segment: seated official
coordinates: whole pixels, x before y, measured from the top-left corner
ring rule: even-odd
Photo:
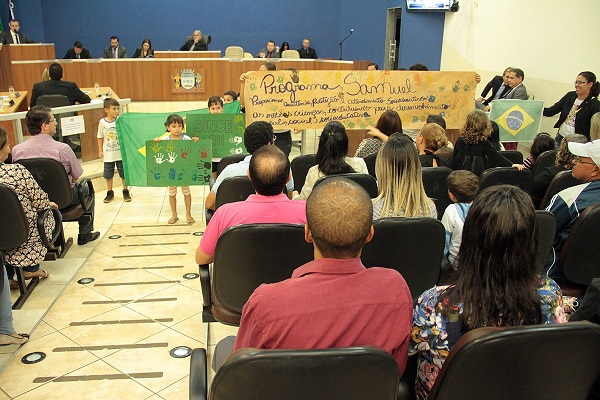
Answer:
[[[141,47],[137,49],[136,50],[132,58],[154,58],[154,51],[152,48],[151,41],[148,39],[144,39],[142,42]]]
[[[262,285],[255,290],[244,307],[234,350],[247,347],[292,349],[331,348],[357,346],[376,346],[391,354],[397,362],[400,374],[405,370],[412,314],[412,298],[405,280],[396,270],[377,267],[366,269],[360,259],[362,246],[371,240],[373,235],[371,200],[366,191],[356,183],[340,177],[324,182],[315,188],[306,203],[307,224],[305,228],[305,240],[314,245],[314,260],[296,269],[291,278],[278,283]]]
[[[123,46],[120,45],[119,38],[116,36],[111,36],[110,41],[110,46],[105,49],[103,53],[103,58],[127,58],[127,49]]]
[[[417,399],[426,399],[448,354],[461,336],[471,330],[482,327],[511,326],[562,323],[566,322],[561,292],[556,282],[545,276],[539,276],[535,263],[538,237],[538,224],[533,204],[529,195],[517,187],[508,185],[498,185],[483,190],[475,199],[464,222],[462,241],[458,255],[456,283],[449,286],[436,286],[420,295],[415,304],[409,354],[418,354],[418,370],[415,387]]]
[[[207,44],[203,39],[202,34],[200,30],[195,30],[192,35],[192,39],[188,40],[182,47],[181,45],[180,51],[204,51],[208,50]]]
[[[83,44],[79,41],[75,41],[73,45],[73,48],[68,50],[63,58],[64,59],[90,59],[92,58],[88,50],[83,48]]]
[[[79,199],[75,185],[76,181],[82,175],[83,170],[72,149],[67,144],[54,140],[53,136],[56,132],[57,122],[53,115],[50,107],[38,105],[31,108],[26,115],[26,124],[31,135],[30,139],[14,146],[12,151],[13,161],[17,161],[21,159],[36,158],[51,158],[60,162],[64,166],[73,188],[72,201],[70,205],[74,205],[79,203]],[[79,222],[79,226],[78,245],[84,245],[89,242],[95,240],[100,236],[99,232],[93,232],[95,201],[92,201],[89,210],[91,217],[88,222],[84,216]],[[89,190],[87,185],[83,185],[84,195],[89,195]]]
[[[63,69],[61,65],[57,63],[52,63],[48,68],[50,80],[35,83],[33,87],[31,96],[30,107],[36,106],[38,97],[45,95],[49,95],[58,94],[66,96],[72,104],[78,103],[82,104],[91,102],[90,97],[79,89],[76,83],[62,80],[63,73]]]
[[[285,193],[286,189],[285,185],[290,179],[290,162],[283,152],[276,147],[267,145],[260,148],[254,153],[249,162],[248,175],[257,194],[250,195],[245,201],[226,204],[218,208],[207,226],[196,253],[196,263],[201,264],[212,263],[217,241],[222,232],[230,226],[253,223],[285,223],[306,224],[305,202],[294,201],[289,199]]]
[[[275,139],[273,132],[273,128],[270,123],[262,121],[255,121],[246,127],[244,134],[244,145],[247,151],[250,155],[240,162],[228,165],[219,175],[206,198],[205,203],[205,208],[215,210],[216,194],[220,185],[226,178],[236,176],[246,176],[252,155],[257,150],[263,146],[273,144]],[[291,193],[294,186],[293,179],[290,179],[286,185],[287,191]]]
[[[552,198],[551,202],[546,209],[555,215],[557,222],[556,236],[551,254],[545,270],[549,277],[560,282],[569,282],[558,268],[558,261],[560,257],[560,252],[579,216],[588,206],[600,204],[600,140],[584,143],[568,142],[568,149],[574,155],[572,176],[584,184],[564,189]]]

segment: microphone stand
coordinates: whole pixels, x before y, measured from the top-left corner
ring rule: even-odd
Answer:
[[[352,29],[351,29],[348,35],[339,43],[340,49],[340,55],[339,60],[342,60],[343,42],[347,39],[352,35],[354,30]]]

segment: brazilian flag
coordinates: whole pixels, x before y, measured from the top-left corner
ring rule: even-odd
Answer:
[[[543,109],[543,101],[539,100],[515,100],[510,99],[506,100],[500,100],[492,102],[492,106],[489,117],[491,121],[495,121],[498,125],[500,129],[500,141],[512,142],[525,141],[532,141],[539,132]]]
[[[157,137],[167,136],[164,123],[166,122],[168,116],[173,113],[123,113],[116,121],[117,133],[119,138],[120,148],[124,166],[125,180],[128,185],[144,187],[147,186],[146,159],[146,141],[152,140]],[[240,113],[240,104],[238,100],[224,105],[224,113]],[[174,112],[184,117],[191,114],[208,114],[208,108],[176,112]]]

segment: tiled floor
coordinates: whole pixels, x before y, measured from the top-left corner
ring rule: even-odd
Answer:
[[[120,188],[116,188],[114,201],[108,205],[101,202],[106,193],[101,178],[95,180],[96,194],[96,210],[95,227],[102,235],[99,240],[83,246],[73,245],[64,258],[56,261],[43,262],[41,267],[50,273],[49,279],[42,279],[21,310],[13,311],[15,329],[19,332],[31,332],[30,341],[21,347],[4,347],[0,352],[0,399],[63,399],[69,397],[80,399],[103,397],[110,399],[188,399],[189,358],[177,359],[170,356],[169,351],[176,346],[205,347],[204,329],[200,316],[202,300],[199,279],[187,280],[182,277],[187,272],[199,272],[193,257],[200,238],[193,233],[204,231],[203,203],[208,187],[192,187],[192,212],[197,222],[189,225],[182,219],[175,225],[166,224],[170,214],[166,188],[135,188],[131,190],[133,202],[122,203]],[[131,104],[130,111],[170,111],[202,107],[202,104],[144,104]],[[214,323],[211,327],[209,343],[213,344],[223,337],[235,333],[238,329]],[[36,364],[23,364],[20,359],[27,353],[43,351],[47,358]],[[84,163],[84,176],[98,176],[103,168],[100,162]],[[77,223],[65,223],[65,234],[77,240]],[[76,283],[82,277],[93,277],[95,282],[85,285]],[[178,193],[178,212],[184,216],[183,197]],[[290,158],[300,154],[295,148]],[[18,297],[13,290],[13,301]]]

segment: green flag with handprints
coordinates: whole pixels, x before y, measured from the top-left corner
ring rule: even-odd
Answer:
[[[188,114],[186,125],[187,134],[192,137],[198,137],[201,139],[210,139],[212,142],[212,156],[215,158],[222,158],[232,154],[241,154],[245,152],[243,143],[243,139],[245,128],[245,114],[224,114],[205,115],[197,114]]]
[[[519,141],[532,141],[539,131],[543,109],[543,101],[539,100],[510,100],[500,100],[492,102],[492,107],[490,113],[489,120],[497,122],[500,132],[500,141],[512,142]]]
[[[146,142],[157,137],[166,136],[165,122],[171,113],[124,113],[116,121],[116,125],[124,167],[126,185],[147,187],[146,156]],[[224,113],[230,113],[235,114],[240,112],[240,103],[237,101],[224,105]],[[196,114],[208,114],[208,109],[198,109],[194,110],[175,112],[183,117],[187,115]]]
[[[176,140],[148,141],[146,144],[146,155],[147,185],[156,187],[175,186],[205,185],[209,185],[209,179],[212,173],[212,159],[211,148],[212,144],[210,139],[196,140]]]

